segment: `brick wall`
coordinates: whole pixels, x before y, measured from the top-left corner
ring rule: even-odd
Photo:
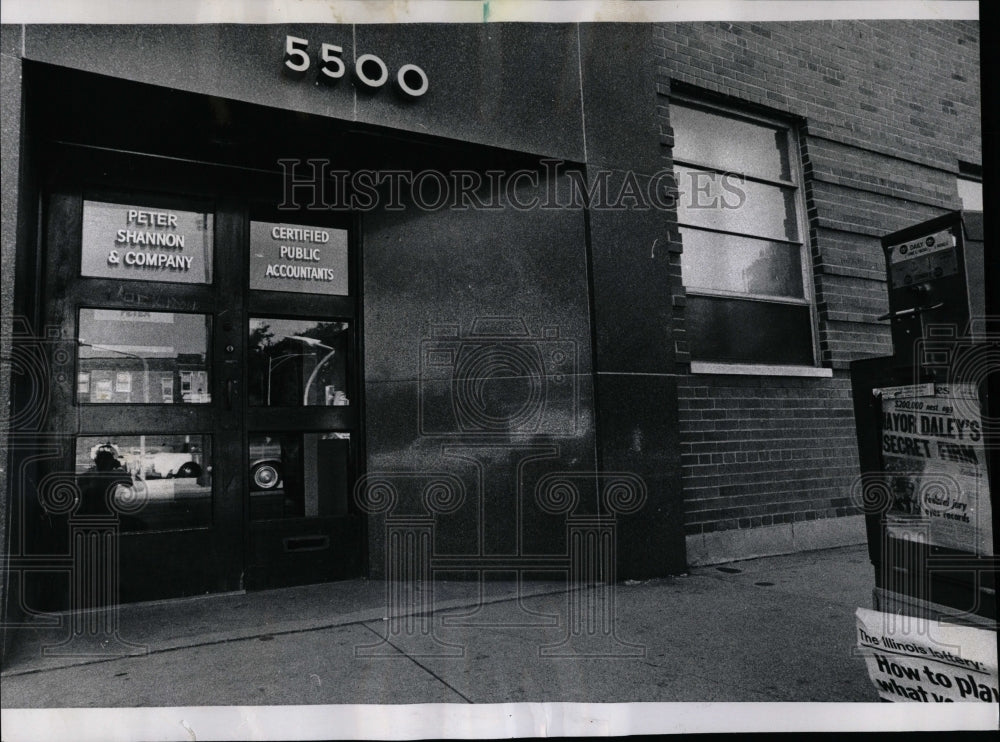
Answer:
[[[976,21],[826,21],[784,23],[682,23],[657,26],[660,78],[679,80],[753,103],[805,117],[812,135],[955,172],[957,159],[980,163],[979,112],[979,30]]]
[[[704,23],[660,24],[655,30],[661,136],[665,161],[670,163],[673,138],[669,123],[669,94],[674,86],[786,117],[799,127],[821,366],[834,369],[834,378],[690,375],[680,384],[680,417],[688,535],[856,514],[849,500],[850,485],[858,471],[847,368],[851,359],[892,353],[888,325],[876,319],[887,310],[881,235],[960,207],[956,183],[960,163],[981,164],[979,109],[979,23],[959,21],[828,21],[789,23]],[[683,290],[675,289],[679,329],[683,330]]]
[[[832,379],[782,379],[779,384],[773,377],[697,375],[688,377],[679,387],[679,417],[682,430],[681,457],[685,483],[687,534],[772,525],[859,513],[849,500],[850,487],[858,471],[849,379],[842,375]]]

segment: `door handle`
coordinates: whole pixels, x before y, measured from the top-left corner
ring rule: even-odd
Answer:
[[[239,381],[233,377],[226,380],[226,390],[225,397],[227,410],[233,410],[235,400],[239,392]]]

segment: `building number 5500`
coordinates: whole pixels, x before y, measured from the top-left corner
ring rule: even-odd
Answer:
[[[384,60],[373,54],[362,54],[355,60],[353,73],[357,80],[366,87],[373,90],[383,87],[389,78],[389,72]],[[322,43],[318,61],[320,65],[317,82],[334,83],[345,75],[347,68],[341,56],[343,49],[337,45]],[[429,88],[429,80],[423,69],[413,64],[405,64],[397,71],[396,82],[400,91],[405,95],[414,98],[424,95]],[[297,75],[303,74],[310,68],[311,60],[307,51],[309,40],[287,35],[285,47],[284,64],[288,71]]]

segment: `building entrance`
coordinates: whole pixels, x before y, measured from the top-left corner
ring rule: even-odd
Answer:
[[[383,469],[403,446],[438,447],[438,435],[465,435],[461,427],[436,427],[452,407],[438,377],[417,380],[424,317],[450,316],[463,323],[470,306],[445,295],[448,285],[482,286],[487,305],[505,306],[507,289],[491,283],[512,255],[527,250],[531,261],[519,276],[537,276],[550,262],[553,239],[564,240],[566,276],[583,267],[570,246],[583,239],[579,213],[498,208],[490,185],[471,197],[483,210],[417,207],[408,186],[372,194],[349,177],[363,172],[474,172],[487,184],[489,172],[543,171],[536,156],[134,82],[25,62],[24,193],[37,194],[18,256],[16,310],[28,320],[44,356],[44,416],[17,434],[11,465],[14,493],[12,550],[22,558],[25,607],[71,604],[80,564],[98,564],[108,602],[133,601],[320,581],[376,572],[385,556],[367,553],[367,524],[350,495],[369,459]],[[372,419],[384,422],[366,449],[362,285],[368,296],[372,367],[368,384]],[[14,393],[18,405],[29,406],[38,389],[25,379]],[[535,332],[551,318],[547,305],[528,318]],[[586,324],[581,303],[570,318],[575,338]],[[369,281],[362,282],[362,242],[369,244]],[[434,411],[425,420],[417,414],[419,390]],[[497,230],[495,239],[482,240],[484,215]],[[534,220],[555,218],[542,240]],[[423,206],[435,195],[428,186],[419,193]],[[458,526],[445,540],[468,538]],[[580,438],[581,452],[594,446]]]
[[[27,476],[37,485],[37,503],[26,503],[27,547],[50,558],[52,570],[31,576],[45,606],[73,605],[79,580],[97,580],[110,603],[326,581],[360,574],[364,566],[364,521],[351,504],[350,493],[362,456],[356,225],[349,216],[276,210],[272,175],[201,163],[49,141],[44,147],[37,285],[38,310],[50,369],[47,416]]]

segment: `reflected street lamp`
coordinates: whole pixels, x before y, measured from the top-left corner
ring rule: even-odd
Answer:
[[[303,341],[312,340],[306,343],[310,346],[329,350],[329,352],[317,363],[308,379],[304,389],[303,398],[303,405],[308,405],[308,398],[310,389],[317,376],[319,371],[328,360],[333,357],[336,351],[332,348],[316,340],[297,337],[295,338]]]
[[[277,357],[268,359],[267,391],[266,396],[266,403],[269,407],[271,403],[271,380],[272,370],[285,361],[294,358],[304,357],[309,354],[301,353],[288,353]]]
[[[314,338],[295,335],[286,335],[281,338],[300,342],[312,348],[322,348],[330,351],[316,365],[306,383],[303,396],[303,405],[308,405],[308,397],[310,388],[316,377],[320,368],[335,354],[336,350]],[[309,353],[288,353],[268,360],[268,370],[266,404],[271,405],[271,376],[273,369],[288,359],[309,356]]]

